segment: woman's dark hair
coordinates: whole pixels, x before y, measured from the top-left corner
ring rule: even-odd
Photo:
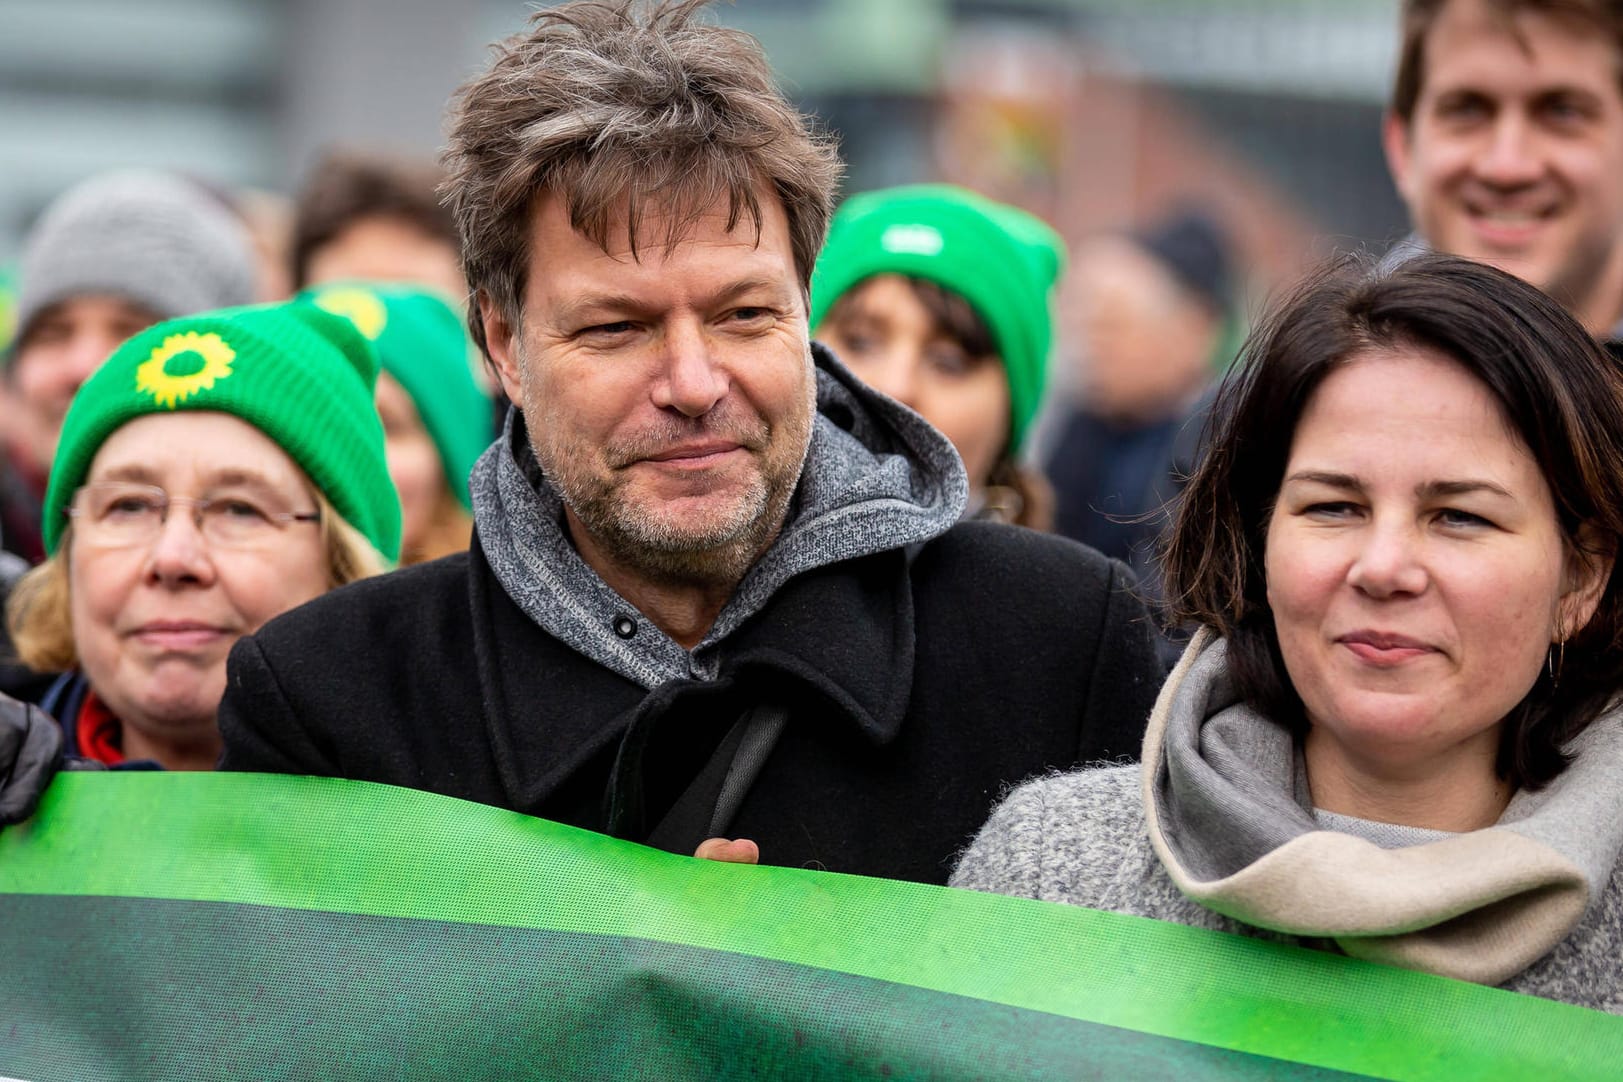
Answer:
[[[1285,671],[1266,594],[1263,549],[1270,515],[1281,484],[1297,424],[1319,384],[1341,365],[1370,350],[1423,347],[1453,359],[1489,389],[1549,484],[1567,552],[1594,565],[1616,555],[1623,532],[1623,370],[1569,313],[1539,290],[1504,272],[1457,257],[1425,254],[1387,270],[1372,270],[1366,258],[1343,258],[1313,276],[1278,305],[1251,336],[1216,399],[1203,459],[1188,483],[1163,555],[1169,599],[1179,620],[1207,623],[1226,637],[1236,689],[1250,704],[1302,734],[1307,726],[1302,704]],[[1615,563],[1592,619],[1566,642],[1559,681],[1545,673],[1506,718],[1496,769],[1517,787],[1539,788],[1566,768],[1565,745],[1595,719],[1623,682],[1623,590]]]

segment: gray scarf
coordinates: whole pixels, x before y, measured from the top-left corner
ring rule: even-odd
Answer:
[[[1568,769],[1542,791],[1517,793],[1495,826],[1402,848],[1384,849],[1358,837],[1318,828],[1292,735],[1238,700],[1229,679],[1225,643],[1209,629],[1200,630],[1160,694],[1147,731],[1143,760],[1144,799],[1151,844],[1177,888],[1197,903],[1246,923],[1294,935],[1331,938],[1350,956],[1496,985],[1523,971],[1567,936],[1606,888],[1623,846],[1623,708],[1614,707],[1588,727],[1568,750],[1576,755]]]
[[[511,410],[502,436],[478,460],[469,479],[479,545],[504,591],[541,628],[589,658],[649,689],[676,678],[714,678],[723,641],[793,577],[822,566],[929,540],[947,531],[961,516],[967,501],[967,477],[951,443],[914,413],[864,387],[823,347],[814,344],[818,411],[804,468],[783,529],[769,550],[750,569],[704,639],[691,653],[667,636],[614,591],[582,559],[566,534],[562,501],[533,456],[520,414]]]

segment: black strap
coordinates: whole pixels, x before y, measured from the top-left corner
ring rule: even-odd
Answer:
[[[782,707],[761,705],[747,710],[722,738],[709,760],[646,838],[645,844],[670,851],[691,854],[702,840],[724,835],[742,801],[754,783],[787,723],[787,711]]]
[[[743,720],[745,727],[726,778],[716,799],[707,837],[723,836],[775,746],[787,722],[788,713],[783,707],[760,705],[748,712]]]

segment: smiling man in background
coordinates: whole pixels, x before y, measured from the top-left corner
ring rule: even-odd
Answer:
[[[1397,254],[1417,244],[1490,263],[1543,289],[1579,317],[1591,332],[1605,339],[1623,339],[1623,85],[1623,4],[1613,0],[1405,0],[1402,18],[1402,43],[1391,106],[1382,137],[1394,181],[1408,208],[1418,237]]]
[[[1623,354],[1623,0],[1403,0],[1401,40],[1392,100],[1383,123],[1383,145],[1396,188],[1407,206],[1414,233],[1387,253],[1387,266],[1429,249],[1487,262],[1542,289],[1570,311],[1615,354]],[[1213,388],[1183,426],[1158,474],[1169,491],[1178,492],[1199,461],[1206,418],[1216,398]],[[1174,630],[1169,641],[1175,644],[1185,636]]]

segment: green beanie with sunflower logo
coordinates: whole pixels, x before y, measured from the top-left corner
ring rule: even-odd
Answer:
[[[214,411],[234,415],[265,433],[300,467],[345,521],[354,527],[391,563],[399,558],[400,508],[385,462],[383,430],[372,397],[379,364],[370,344],[349,321],[298,301],[206,312],[153,325],[123,343],[78,391],[64,421],[43,507],[44,541],[54,554],[64,529],[64,510],[86,477],[95,454],[111,433],[140,416],[181,411]]]
[[[495,437],[492,400],[477,384],[473,373],[471,343],[461,317],[438,295],[409,285],[355,282],[315,286],[299,296],[323,309],[348,318],[375,345],[383,371],[398,381],[411,398],[436,449],[450,490],[465,508],[471,510],[469,476],[475,462]]]

